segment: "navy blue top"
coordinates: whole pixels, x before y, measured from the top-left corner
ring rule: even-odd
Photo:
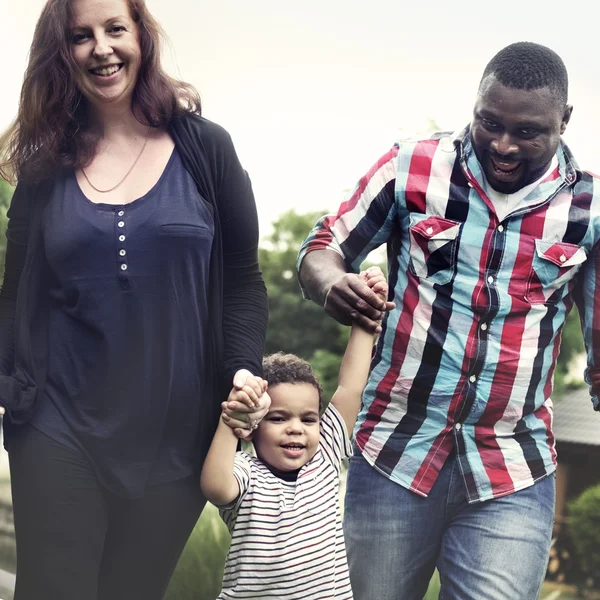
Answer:
[[[126,205],[97,204],[85,198],[72,172],[57,182],[42,221],[45,254],[51,271],[47,291],[51,300],[48,323],[48,367],[45,393],[38,403],[32,422],[37,429],[62,443],[87,454],[103,486],[125,497],[141,496],[145,486],[167,482],[191,475],[198,455],[196,447],[201,411],[205,362],[207,352],[209,263],[214,229],[213,217],[188,171],[184,167],[175,149],[160,179],[146,195]]]

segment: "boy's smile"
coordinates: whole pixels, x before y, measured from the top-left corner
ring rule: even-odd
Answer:
[[[319,425],[319,394],[315,387],[307,383],[280,383],[268,389],[272,401],[270,409],[254,434],[253,441],[258,457],[270,466],[282,471],[291,471],[299,469],[313,458],[318,448],[320,432]]]

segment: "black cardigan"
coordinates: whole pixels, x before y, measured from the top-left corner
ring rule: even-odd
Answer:
[[[232,377],[238,369],[245,368],[260,375],[268,315],[266,290],[258,264],[258,223],[255,204],[249,178],[241,166],[229,135],[223,128],[199,116],[187,115],[173,120],[169,130],[186,168],[192,176],[202,197],[207,201],[215,220],[215,233],[211,255],[209,301],[210,313],[209,366],[205,378],[208,388],[204,397],[212,400],[206,404],[200,429],[200,444],[203,457],[209,446],[220,414],[220,406],[232,385]],[[25,423],[30,419],[35,402],[44,390],[47,360],[47,300],[39,290],[48,270],[42,242],[42,214],[52,192],[53,180],[35,184],[18,183],[8,213],[7,246],[4,281],[0,294],[0,404],[6,408],[5,428]]]

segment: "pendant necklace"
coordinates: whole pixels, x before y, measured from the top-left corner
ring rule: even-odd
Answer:
[[[88,184],[97,192],[102,193],[106,193],[110,192],[114,190],[121,185],[132,171],[142,155],[147,144],[148,140],[150,136],[151,128],[148,128],[148,132],[145,139],[144,143],[138,155],[128,171],[118,183],[112,187],[108,189],[100,189],[93,185],[82,166],[81,170]]]

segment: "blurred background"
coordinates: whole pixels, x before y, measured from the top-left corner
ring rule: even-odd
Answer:
[[[570,101],[575,107],[565,138],[581,167],[600,173],[600,119],[596,116],[600,85],[596,22],[584,0],[483,3],[472,0],[415,2],[384,0],[276,0],[146,0],[169,37],[163,56],[170,73],[195,85],[202,95],[204,116],[224,126],[231,133],[239,155],[253,182],[261,228],[261,264],[269,290],[271,312],[266,351],[286,350],[310,359],[330,393],[334,388],[347,330],[326,317],[321,309],[301,299],[294,271],[297,248],[319,215],[335,210],[349,189],[399,137],[463,128],[469,121],[481,72],[494,54],[508,43],[525,40],[546,44],[562,55],[570,75]],[[565,329],[555,388],[555,427],[559,457],[555,535],[547,582],[541,598],[569,600],[597,597],[600,580],[600,418],[592,409],[583,381],[582,342],[576,313],[572,313]],[[214,508],[206,508],[182,557],[166,600],[213,600],[218,594],[229,537]],[[2,74],[0,92],[0,131],[16,116],[27,52],[43,0],[0,0]],[[11,599],[15,565],[8,472],[4,450],[0,456],[0,599]],[[5,215],[13,190],[0,181],[0,257],[3,261]],[[383,264],[384,254],[375,252],[369,262]],[[437,581],[434,577],[428,598],[437,598]]]

